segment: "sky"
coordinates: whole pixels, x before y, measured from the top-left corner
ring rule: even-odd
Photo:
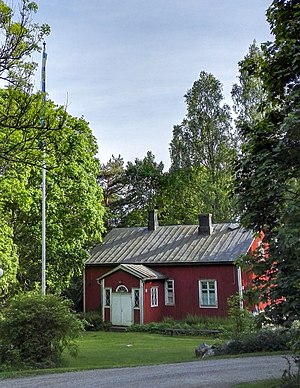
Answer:
[[[154,154],[157,162],[163,161],[166,170],[170,166],[169,151],[173,126],[181,123],[186,113],[184,95],[198,78],[201,71],[211,73],[222,83],[225,102],[231,105],[230,92],[233,84],[237,82],[238,62],[247,54],[249,46],[255,38],[258,44],[271,39],[265,13],[272,0],[72,0],[37,0],[39,9],[33,20],[40,23],[49,23],[52,32],[46,39],[47,55],[47,92],[50,99],[59,105],[65,105],[72,116],[86,118],[97,141],[99,149],[98,157],[101,163],[106,163],[112,155],[121,155],[125,162],[144,158],[148,150]]]

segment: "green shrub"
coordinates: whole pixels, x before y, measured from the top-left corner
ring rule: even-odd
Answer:
[[[198,320],[197,318],[193,319],[192,317],[189,323],[186,322],[186,320],[182,321],[176,321],[172,318],[168,317],[159,322],[154,322],[146,324],[136,324],[131,326],[127,328],[127,331],[145,332],[154,333],[163,333],[169,329],[186,329],[191,331],[185,334],[194,335],[198,335],[198,331],[209,329],[218,329],[223,331],[223,325],[220,324],[224,322],[224,318],[222,319],[219,318],[215,319],[206,318],[206,324],[197,322]],[[191,320],[195,321],[191,324]]]
[[[171,317],[167,316],[163,318],[162,323],[170,325],[175,325],[176,323],[176,322],[173,317]]]
[[[240,338],[243,333],[255,331],[257,330],[257,325],[255,319],[249,311],[241,307],[241,299],[238,293],[228,298],[227,302],[228,304],[228,316],[231,322],[231,330],[233,338],[237,339]]]
[[[92,311],[88,312],[79,314],[80,317],[83,321],[85,330],[88,331],[97,331],[102,330],[106,327],[103,321],[102,316],[98,311]]]
[[[238,339],[232,340],[225,344],[219,346],[217,350],[217,354],[234,354],[247,353],[267,351],[275,351],[290,350],[290,342],[293,336],[292,330],[285,329],[267,330],[263,329],[255,333],[248,333],[241,335]]]
[[[38,367],[48,367],[57,365],[64,349],[69,350],[73,356],[76,354],[76,347],[74,341],[80,334],[83,329],[83,324],[70,309],[70,301],[66,300],[54,295],[42,295],[36,292],[32,292],[19,295],[13,298],[2,312],[2,316],[0,322],[0,336],[1,340],[0,353],[0,361],[7,364],[16,365],[17,363]]]
[[[229,327],[230,323],[229,319],[224,317],[213,317],[215,316],[210,317],[199,315],[194,315],[188,314],[186,318],[182,321],[191,326],[195,326],[199,329],[222,329],[222,331],[225,327]]]

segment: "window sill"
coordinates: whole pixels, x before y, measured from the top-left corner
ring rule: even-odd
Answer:
[[[208,306],[210,305],[205,306],[201,305],[200,307],[199,305],[199,308],[204,309],[204,308],[207,309],[218,309],[218,306]]]

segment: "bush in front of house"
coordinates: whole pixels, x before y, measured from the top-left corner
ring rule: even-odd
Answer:
[[[192,327],[196,327],[200,329],[218,329],[223,330],[230,327],[231,323],[229,319],[226,317],[217,317],[213,316],[209,317],[202,315],[196,315],[188,314],[184,320],[183,321]]]
[[[234,339],[228,342],[217,347],[216,354],[220,355],[223,354],[234,354],[249,353],[262,352],[283,351],[290,350],[291,346],[295,333],[294,331],[284,328],[272,330],[268,329],[262,329],[257,332],[246,333],[241,335],[238,339]]]
[[[71,310],[71,302],[56,295],[42,295],[36,292],[30,292],[18,295],[11,299],[2,312],[0,323],[0,363],[13,366],[21,365],[25,366],[44,367],[58,366],[62,353],[65,349],[69,350],[72,355],[76,355],[76,347],[74,341],[83,331],[83,323]]]
[[[97,331],[104,330],[108,324],[104,324],[101,313],[98,311],[88,311],[90,312],[80,313],[79,316],[82,320],[84,324],[84,329],[87,331]]]
[[[227,322],[224,318],[206,317],[193,316],[189,315],[185,320],[179,321],[174,320],[172,317],[166,317],[160,322],[154,322],[146,324],[136,324],[131,326],[127,328],[127,331],[143,332],[154,333],[168,333],[168,330],[173,329],[183,330],[183,334],[185,329],[187,335],[199,335],[200,330],[220,329],[218,330],[223,331],[224,327],[224,323]]]
[[[163,321],[161,322],[154,322],[146,324],[135,324],[127,328],[127,331],[136,332],[158,333],[162,333],[166,330],[171,328],[176,329],[188,328],[189,326],[188,325],[179,323],[179,322],[172,321],[167,322]]]
[[[237,293],[227,299],[228,309],[228,315],[230,322],[229,330],[229,334],[235,339],[239,339],[244,333],[255,332],[258,330],[258,324],[256,318],[246,309],[241,307],[242,300],[240,295]]]

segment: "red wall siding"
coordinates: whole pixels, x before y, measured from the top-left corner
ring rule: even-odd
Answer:
[[[174,279],[175,297],[175,306],[166,306],[163,299],[162,315],[172,317],[177,320],[184,319],[188,314],[210,316],[227,316],[227,299],[232,295],[238,291],[237,268],[233,265],[198,266],[182,266],[172,267],[168,266],[160,267],[151,267],[154,269],[166,275],[171,279]],[[217,281],[218,304],[218,308],[199,308],[199,287],[198,280],[212,279]]]
[[[91,267],[86,267],[85,272],[85,311],[92,311],[101,310],[101,303],[100,286],[97,282],[97,279],[115,267],[109,266],[95,266]]]
[[[110,312],[111,314],[110,308],[104,308],[104,319],[102,319],[106,322],[110,322],[111,318]]]
[[[134,324],[140,324],[140,310],[138,309],[134,309]]]
[[[164,281],[149,281],[144,283],[144,323],[154,322],[158,322],[162,320],[164,316]],[[151,307],[151,288],[153,287],[158,287],[158,306],[156,307]]]
[[[116,288],[120,285],[123,285],[127,287],[129,292],[131,292],[132,288],[138,288],[140,287],[140,283],[139,279],[130,274],[127,273],[121,270],[119,270],[110,275],[104,279],[104,286],[107,287],[112,288],[112,292],[116,292]]]

